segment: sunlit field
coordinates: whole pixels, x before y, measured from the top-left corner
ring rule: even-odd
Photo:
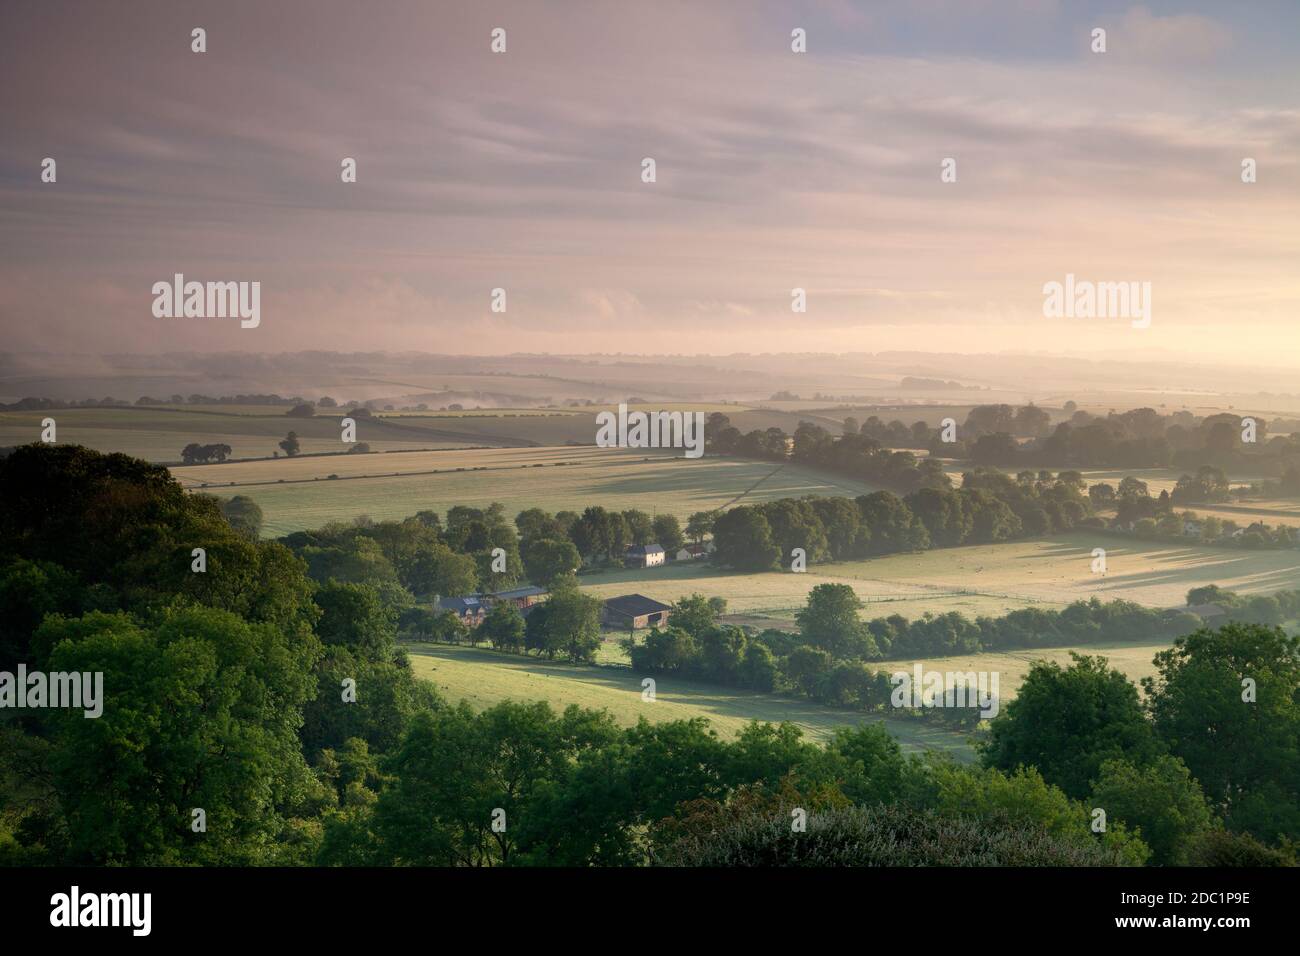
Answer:
[[[585,587],[601,598],[634,591],[667,603],[693,591],[727,598],[729,611],[788,623],[814,586],[824,583],[849,583],[866,604],[864,617],[960,611],[968,616],[997,614],[1022,606],[1060,607],[1096,596],[1103,601],[1123,599],[1154,607],[1182,606],[1189,588],[1215,583],[1242,593],[1264,593],[1300,587],[1300,551],[1254,551],[1147,541],[1107,534],[1074,532],[1034,540],[936,550],[810,567],[806,573],[776,572],[757,574],[729,572],[702,562],[680,563],[658,568],[616,571],[582,577]],[[1099,547],[1107,549],[1106,576],[1092,574],[1092,550]]]
[[[641,677],[628,668],[576,666],[483,649],[418,643],[407,647],[415,675],[433,681],[450,701],[466,700],[479,710],[504,700],[546,700],[558,711],[570,705],[608,710],[621,725],[632,726],[642,717],[654,722],[704,717],[724,738],[733,736],[752,720],[796,723],[810,739],[825,740],[837,728],[882,721],[881,717],[836,710],[813,702],[657,676],[655,702],[642,700]],[[883,720],[889,730],[907,750],[940,749],[965,760],[974,759],[968,736],[911,719]]]
[[[262,507],[266,520],[264,534],[274,536],[366,515],[376,520],[404,518],[426,508],[442,512],[455,505],[482,507],[500,501],[510,517],[527,508],[580,511],[596,503],[612,510],[638,509],[651,513],[670,513],[684,519],[693,512],[714,510],[731,504],[805,495],[861,495],[877,490],[870,485],[788,464],[708,457],[696,460],[588,447],[351,456],[176,468],[172,471],[186,486],[222,496],[247,495]]]

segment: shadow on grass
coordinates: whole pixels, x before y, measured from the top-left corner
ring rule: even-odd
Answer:
[[[968,735],[921,722],[833,708],[803,700],[676,678],[671,675],[655,675],[657,704],[681,704],[723,718],[742,721],[792,722],[799,725],[811,739],[826,739],[836,728],[881,722],[907,751],[934,749],[946,752],[963,761],[974,761],[974,752]],[[403,645],[411,656],[462,664],[479,664],[532,676],[562,678],[611,695],[610,707],[628,702],[639,702],[642,694],[641,676],[628,667],[577,665],[500,652],[484,648],[428,644]],[[653,714],[656,720],[691,717],[697,714],[674,715],[670,706]],[[549,699],[559,709],[569,703],[558,694]]]

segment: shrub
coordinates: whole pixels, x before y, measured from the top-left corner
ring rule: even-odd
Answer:
[[[1295,861],[1282,851],[1270,848],[1249,835],[1222,830],[1210,830],[1198,836],[1189,848],[1188,861],[1191,865],[1210,867],[1278,867],[1295,865]]]
[[[1119,866],[1119,855],[1099,845],[1081,844],[1050,835],[1043,829],[995,819],[976,820],[905,807],[880,805],[872,807],[848,807],[809,812],[805,832],[793,832],[790,816],[771,814],[750,815],[728,822],[707,836],[689,835],[662,850],[653,862],[657,865],[716,867],[759,866],[814,867],[837,866]]]

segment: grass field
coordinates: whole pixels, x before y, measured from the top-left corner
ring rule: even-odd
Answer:
[[[1063,666],[1070,666],[1070,651],[1090,656],[1102,656],[1108,660],[1109,666],[1119,671],[1136,685],[1144,677],[1155,675],[1154,656],[1169,645],[1146,643],[1127,644],[1106,642],[1084,647],[1027,649],[1013,652],[992,652],[952,657],[924,658],[917,661],[889,661],[874,665],[878,670],[911,672],[914,663],[920,662],[925,670],[999,673],[999,698],[1004,702],[1014,698],[1033,662],[1040,660],[1054,661]]]
[[[43,418],[52,417],[57,422],[59,443],[80,444],[104,452],[122,452],[154,462],[179,462],[182,448],[192,442],[230,445],[233,459],[271,458],[290,429],[297,433],[303,454],[347,451],[340,439],[340,422],[344,409],[318,409],[314,418],[288,418],[286,406],[226,404],[133,406],[0,412],[0,446],[17,445],[39,440]],[[597,405],[580,408],[468,408],[458,411],[380,411],[357,421],[357,440],[368,443],[374,451],[492,447],[538,447],[593,443],[597,432],[596,413],[615,406]],[[630,406],[644,410],[725,412],[742,431],[778,426],[792,433],[804,416],[740,405],[703,402],[652,402]]]
[[[915,618],[928,611],[939,613],[958,611],[971,617],[983,614],[1000,614],[1012,608],[1040,602],[953,589],[945,590],[907,582],[880,581],[866,582],[840,576],[854,565],[819,565],[804,573],[748,573],[717,570],[704,562],[680,562],[653,569],[621,570],[581,576],[584,589],[603,599],[634,592],[668,603],[696,591],[727,599],[729,621],[753,626],[794,628],[794,612],[805,604],[808,592],[819,583],[849,583],[868,604],[866,616],[886,616],[894,613]]]
[[[622,726],[633,726],[641,716],[655,722],[706,717],[722,737],[732,737],[752,720],[795,723],[809,739],[823,741],[839,727],[882,722],[908,752],[930,749],[947,751],[962,760],[972,760],[974,755],[967,736],[916,721],[882,718],[831,709],[818,704],[700,683],[657,678],[655,702],[642,702],[641,678],[627,668],[572,666],[474,648],[419,644],[407,646],[414,673],[435,683],[450,701],[465,700],[479,710],[504,700],[546,700],[558,711],[571,704],[609,711]]]
[[[302,453],[347,451],[341,438],[340,414],[303,419],[288,418],[281,407],[278,414],[267,414],[268,407],[252,406],[253,411],[235,411],[231,405],[170,410],[156,407],[137,408],[62,409],[49,411],[0,412],[0,445],[17,445],[39,440],[42,418],[53,417],[57,424],[57,439],[60,444],[80,444],[104,452],[121,452],[153,462],[179,462],[182,448],[192,442],[229,445],[235,458],[269,457],[279,452],[278,443],[292,429],[299,437]],[[535,429],[517,419],[493,420],[512,423],[511,429],[466,429],[453,420],[406,419],[393,421],[363,419],[358,422],[357,440],[367,442],[374,451],[419,448],[462,448],[483,445],[529,445],[533,440],[522,435]]]
[[[876,416],[886,423],[897,420],[910,427],[915,421],[923,421],[935,428],[945,417],[952,417],[959,423],[964,422],[974,405],[970,403],[923,403],[902,405],[895,404],[832,403],[814,400],[790,401],[769,401],[761,403],[766,407],[808,417],[819,417],[842,423],[846,417],[854,417],[860,424],[871,416]],[[877,387],[889,387],[892,383],[881,381]]]
[[[589,446],[530,449],[459,451],[328,457],[173,468],[173,472],[186,486],[225,496],[244,494],[256,500],[266,515],[264,535],[275,536],[365,514],[376,520],[404,518],[426,508],[442,512],[453,505],[484,506],[499,500],[510,517],[530,507],[579,511],[595,503],[614,510],[636,508],[652,513],[671,513],[684,520],[692,512],[716,509],[737,500],[756,501],[809,494],[854,496],[876,490],[866,484],[810,471],[798,466],[708,457],[696,460]]]
[[[1085,470],[1081,472],[1089,485],[1101,482],[1108,483],[1117,488],[1123,478],[1131,476],[1147,483],[1149,495],[1156,497],[1163,491],[1173,492],[1179,478],[1187,474],[1194,474],[1195,469],[1177,468],[1165,469],[1119,469]],[[1253,481],[1263,480],[1263,476],[1256,474],[1235,472],[1228,475],[1229,483],[1232,487],[1247,486]],[[1196,506],[1192,504],[1191,509],[1196,510]]]
[[[1102,534],[1075,532],[1041,539],[984,546],[970,546],[811,567],[806,573],[749,574],[721,571],[704,562],[676,563],[659,568],[617,571],[582,577],[585,588],[601,598],[636,592],[668,603],[694,591],[727,598],[730,612],[768,620],[772,626],[789,626],[811,587],[825,582],[850,584],[866,603],[865,617],[897,613],[909,617],[955,610],[969,615],[994,614],[1029,605],[1056,607],[1095,596],[1102,600],[1123,599],[1154,607],[1181,606],[1190,587],[1213,583],[1244,593],[1265,593],[1300,587],[1300,551],[1250,551],[1145,541]],[[1106,548],[1108,567],[1105,578],[1091,573],[1092,549]]]
[[[560,446],[544,448],[474,449],[452,449],[436,451],[412,451],[362,455],[337,455],[231,462],[216,464],[171,467],[172,474],[186,487],[288,483],[312,480],[334,474],[342,478],[407,476],[484,468],[494,470],[556,465],[589,464],[615,457],[642,460],[646,453],[632,455],[621,450]]]
[[[1100,483],[1107,483],[1116,489],[1124,477],[1134,477],[1146,483],[1150,496],[1157,497],[1163,490],[1172,493],[1180,477],[1188,473],[1189,469],[1165,468],[1138,468],[1134,469],[1105,469],[1079,470],[1089,486]],[[953,482],[954,487],[960,487],[962,473],[972,470],[975,466],[968,462],[949,460],[943,468]],[[1231,486],[1248,486],[1251,481],[1261,480],[1261,475],[1231,474],[1228,479]],[[1021,469],[1003,467],[999,470],[1013,476]],[[1196,505],[1190,505],[1190,510],[1200,510]],[[912,449],[913,453],[922,456],[922,452]],[[1048,469],[1056,473],[1063,469]],[[1039,471],[1035,468],[1023,470]]]
[[[1225,521],[1234,521],[1241,529],[1257,521],[1270,526],[1300,526],[1300,511],[1292,510],[1281,510],[1252,501],[1246,501],[1238,505],[1190,505],[1187,510],[1193,511],[1199,518],[1213,516]]]
[[[1247,498],[1229,505],[1219,506],[1227,510],[1253,511],[1257,510],[1269,513],[1287,514],[1294,515],[1300,514],[1300,499],[1294,498],[1281,498],[1267,499],[1259,498],[1251,499]]]

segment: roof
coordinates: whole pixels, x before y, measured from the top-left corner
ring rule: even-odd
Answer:
[[[471,596],[463,596],[443,598],[438,601],[438,606],[443,609],[448,610],[452,610],[461,613],[468,611],[481,609],[481,605],[477,596],[469,595]]]
[[[658,553],[664,553],[663,547],[658,544],[651,544],[647,545],[632,545],[627,548],[626,554],[630,556],[634,556]]]
[[[547,593],[545,588],[530,585],[502,591],[494,592],[488,596],[499,599],[511,599],[543,595]]]
[[[1203,618],[1222,616],[1227,613],[1223,608],[1215,604],[1204,604],[1188,606],[1186,610]]]
[[[605,603],[605,608],[626,617],[637,617],[653,613],[670,610],[671,606],[654,600],[639,594],[630,594],[607,599]]]

